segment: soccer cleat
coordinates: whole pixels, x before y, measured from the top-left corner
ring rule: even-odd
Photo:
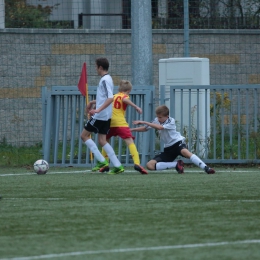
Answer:
[[[135,170],[140,172],[142,174],[148,174],[148,172],[140,165],[135,164],[134,167]]]
[[[184,162],[182,160],[178,160],[175,168],[178,173],[180,174],[184,173]]]
[[[114,167],[112,170],[108,172],[109,175],[113,175],[118,174],[124,172],[124,169],[122,165],[118,167]]]
[[[96,166],[93,168],[92,169],[93,172],[99,171],[100,169],[105,167],[110,165],[109,164],[106,160],[104,162],[100,162],[98,161]]]
[[[214,169],[207,166],[206,165],[204,169],[207,174],[214,174],[215,172],[215,170]]]

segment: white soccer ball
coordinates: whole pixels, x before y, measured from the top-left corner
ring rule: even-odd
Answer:
[[[49,165],[48,162],[42,159],[40,159],[36,161],[33,166],[34,167],[34,171],[38,174],[40,175],[41,174],[46,174],[49,169]]]

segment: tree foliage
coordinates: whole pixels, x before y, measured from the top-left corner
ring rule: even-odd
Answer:
[[[260,28],[260,0],[190,0],[188,4],[189,8],[189,23],[190,29],[256,29]],[[158,29],[163,27],[169,29],[179,29],[183,28],[184,22],[183,18],[184,16],[184,11],[183,0],[167,0],[168,11],[166,21],[161,22],[160,17],[156,17],[156,11],[153,12],[155,13],[153,20],[157,20],[155,24]],[[159,0],[151,0],[155,2]]]
[[[260,0],[189,0],[188,4],[189,8],[189,25],[190,29],[260,29]],[[36,6],[27,4],[25,0],[5,0],[5,24],[6,28],[73,28],[73,21],[66,21],[60,20],[54,21],[50,21],[49,18],[53,10],[58,4],[51,6],[44,6],[40,5]],[[183,0],[166,0],[166,6],[162,13],[160,13],[159,7],[160,0],[151,0],[152,14],[152,25],[154,29],[183,29],[184,25],[184,11]],[[123,12],[122,20],[123,28],[127,29],[131,29],[131,0],[122,0]]]
[[[5,24],[6,28],[44,28],[49,27],[48,22],[49,15],[50,15],[54,6],[50,6],[42,7],[41,5],[35,6],[26,4],[26,0],[5,0]]]

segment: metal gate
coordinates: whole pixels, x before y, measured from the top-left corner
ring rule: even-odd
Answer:
[[[84,113],[85,109],[85,99],[78,90],[76,86],[54,86],[50,89],[43,87],[42,90],[43,132],[43,147],[44,159],[48,161],[51,166],[67,166],[90,167],[95,161],[91,161],[90,156],[90,152],[80,138],[80,135],[86,121]],[[127,108],[126,119],[130,126],[133,120],[141,120],[150,121],[154,114],[154,107],[153,103],[154,97],[154,86],[134,86],[130,96],[131,100],[137,105],[142,108],[143,112],[140,116],[132,107]],[[140,155],[141,164],[145,165],[147,161],[154,152],[155,143],[150,141],[154,139],[154,131],[149,131],[144,136],[139,133],[134,133],[136,145]],[[126,146],[121,138],[113,137],[111,143],[120,161],[126,166],[133,165],[132,159]],[[89,97],[89,101],[96,99],[96,86],[88,86]],[[97,143],[97,135],[92,135],[93,140]],[[118,87],[114,87],[114,93],[118,92]]]
[[[160,103],[168,105],[170,109],[170,115],[176,119],[177,129],[186,139],[190,151],[198,155],[207,163],[224,163],[228,164],[249,163],[260,163],[260,85],[200,85],[198,86],[160,86]],[[80,135],[86,120],[84,115],[85,105],[85,98],[81,95],[76,86],[68,87],[52,87],[49,91],[45,86],[42,91],[43,117],[43,146],[44,158],[53,166],[69,166],[90,167],[94,163],[90,159],[89,149],[81,142]],[[154,86],[141,87],[135,86],[131,93],[131,100],[143,109],[143,114],[139,116],[133,108],[128,108],[126,118],[130,125],[133,120],[139,120],[150,121],[154,118],[155,100],[159,100],[154,96]],[[137,147],[140,154],[141,164],[145,165],[148,160],[153,157],[155,152],[163,149],[163,145],[157,137],[154,130],[143,133],[134,133]],[[111,138],[111,143],[120,161],[126,166],[131,166],[133,162],[128,150],[121,138]],[[89,87],[89,100],[95,99],[96,93],[96,87]],[[92,135],[93,140],[97,143],[97,135]],[[184,163],[190,163],[188,159],[184,159]],[[115,94],[118,88],[115,87]]]
[[[224,85],[174,86],[160,86],[160,103],[169,105],[170,115],[177,120],[177,130],[181,132],[186,138],[190,151],[198,155],[207,163],[260,163],[260,85]],[[190,160],[183,160],[187,163]]]

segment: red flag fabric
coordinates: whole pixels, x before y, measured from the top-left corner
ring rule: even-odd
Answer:
[[[88,95],[87,90],[87,74],[86,63],[83,63],[81,75],[78,83],[78,88],[81,93],[83,96],[87,96]]]

